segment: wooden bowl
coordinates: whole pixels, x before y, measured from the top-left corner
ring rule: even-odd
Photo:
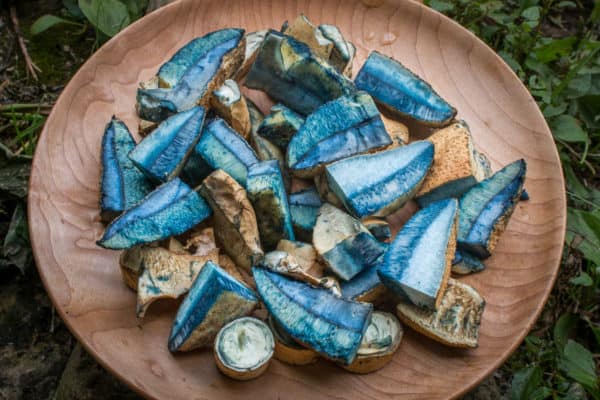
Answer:
[[[500,365],[520,343],[539,314],[556,278],[564,239],[566,206],[562,171],[550,131],[532,97],[512,71],[490,48],[456,23],[416,2],[373,0],[280,1],[244,0],[188,0],[171,4],[131,25],[96,52],[70,81],[50,115],[37,146],[30,185],[29,218],[33,248],[40,275],[61,317],[82,344],[101,364],[140,393],[150,398],[176,399],[329,398],[449,398],[465,393]],[[117,261],[120,252],[101,249],[94,244],[104,230],[98,218],[100,146],[103,128],[113,113],[124,120],[135,133],[138,122],[134,108],[137,83],[152,76],[160,65],[190,39],[223,27],[242,27],[249,31],[281,26],[284,20],[293,18],[303,12],[314,22],[335,23],[358,48],[354,68],[356,73],[371,49],[396,57],[426,80],[458,109],[458,116],[466,120],[472,129],[477,147],[489,156],[495,169],[523,156],[528,162],[526,186],[532,200],[520,203],[485,272],[461,279],[477,288],[488,302],[483,318],[479,349],[453,351],[409,330],[393,360],[386,368],[366,376],[353,375],[325,361],[306,367],[292,367],[274,360],[267,373],[253,382],[235,382],[218,373],[209,350],[174,356],[167,351],[167,339],[174,313],[174,305],[156,304],[142,324],[135,317],[135,294],[122,283]]]

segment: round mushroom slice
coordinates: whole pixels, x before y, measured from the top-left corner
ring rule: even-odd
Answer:
[[[344,369],[354,373],[365,374],[373,372],[382,368],[390,362],[401,341],[403,334],[403,330],[401,324],[395,316],[386,312],[377,311],[373,312],[371,321],[365,333],[356,358],[349,366],[343,366]]]
[[[313,350],[302,346],[292,339],[293,338],[277,325],[272,316],[269,316],[267,322],[273,334],[275,341],[275,358],[280,361],[292,365],[307,365],[316,362],[320,356]]]
[[[214,349],[214,356],[218,369],[224,374],[236,380],[248,380],[256,378],[265,372],[269,365],[274,353],[275,342],[270,329],[263,321],[252,317],[244,317],[233,321],[224,326],[219,332],[215,340]]]

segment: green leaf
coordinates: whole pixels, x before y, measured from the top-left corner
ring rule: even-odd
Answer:
[[[589,128],[596,129],[600,128],[600,95],[596,95],[592,96],[585,96],[577,99],[577,103],[582,121],[586,124]]]
[[[559,357],[558,364],[558,368],[565,373],[571,378],[582,384],[585,388],[591,391],[598,391],[598,380],[592,353],[580,344],[572,340],[569,339],[564,349],[563,355]]]
[[[79,0],[78,5],[88,20],[101,32],[108,36],[112,37],[125,27],[130,24],[129,12],[125,4],[118,0]]]
[[[72,24],[72,22],[67,20],[50,14],[47,14],[40,17],[32,24],[30,29],[31,35],[37,35],[47,30],[56,25],[65,23]]]
[[[563,351],[563,349],[566,344],[569,334],[576,325],[578,320],[577,316],[569,313],[565,313],[559,318],[554,327],[553,333],[554,342],[561,354]]]
[[[587,143],[589,140],[587,133],[583,130],[576,119],[569,115],[560,115],[560,116],[553,118],[548,122],[555,138],[567,142],[572,142]]]
[[[591,212],[569,208],[567,212],[567,223],[566,242],[568,244],[581,252],[585,258],[600,266],[600,213]]]
[[[75,18],[80,19],[84,19],[85,17],[78,5],[76,0],[63,0],[63,4],[64,6],[67,10],[69,14]]]
[[[564,114],[567,108],[567,103],[562,103],[556,106],[550,104],[550,105],[546,106],[543,110],[544,117],[549,118]]]
[[[595,0],[594,8],[593,9],[590,15],[590,20],[595,23],[600,21],[600,0]]]
[[[542,380],[542,370],[538,365],[527,367],[515,373],[512,381],[510,393],[511,400],[529,400],[534,392],[541,386]]]
[[[441,13],[446,13],[454,11],[455,6],[451,2],[439,0],[430,0],[426,2],[427,3],[425,4]]]
[[[31,250],[28,232],[28,228],[25,210],[23,205],[20,202],[16,207],[11,220],[8,231],[4,239],[3,248],[3,255],[9,262],[17,267],[23,273],[31,261]]]
[[[590,276],[590,275],[585,272],[582,271],[579,275],[570,279],[569,282],[572,284],[580,286],[588,287],[593,285],[593,280]]]
[[[538,6],[533,6],[525,9],[521,14],[521,16],[527,20],[532,21],[538,21],[540,17],[540,7]]]
[[[132,22],[143,16],[148,5],[148,0],[121,0],[126,6],[128,10],[130,19]]]
[[[552,61],[560,57],[564,56],[568,56],[572,51],[573,47],[577,40],[577,37],[572,36],[561,39],[548,39],[545,44],[543,44],[536,49],[535,52],[537,59],[543,63],[547,63]]]
[[[579,75],[573,78],[569,83],[564,93],[568,99],[573,99],[577,98],[582,97],[589,93],[592,88],[592,77],[589,73],[584,75]]]

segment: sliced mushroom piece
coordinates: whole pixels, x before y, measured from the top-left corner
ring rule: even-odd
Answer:
[[[493,251],[501,235],[504,231],[522,193],[526,172],[526,162],[522,159],[508,165],[493,175],[474,186],[461,197],[459,201],[460,210],[458,226],[458,245],[461,250],[465,250],[482,259],[489,257]]]
[[[129,157],[137,167],[153,180],[164,182],[170,180],[179,174],[200,138],[205,116],[205,111],[203,107],[196,106],[187,111],[176,114],[163,121],[151,134],[147,136],[129,153]]]
[[[482,158],[481,153],[477,153],[474,147],[472,137],[468,127],[464,121],[458,121],[433,133],[427,140],[434,144],[434,159],[432,165],[419,190],[416,195],[416,200],[422,208],[432,202],[451,197],[457,198],[479,182],[486,178],[487,169],[485,166],[486,162]]]
[[[158,127],[159,123],[157,122],[149,121],[142,119],[140,119],[140,121],[138,125],[138,133],[142,136],[146,136],[148,135]]]
[[[348,281],[365,269],[379,262],[386,249],[386,245],[376,240],[364,226],[356,219],[326,202],[320,209],[313,231],[313,245],[328,268],[343,280]]]
[[[240,317],[250,314],[258,304],[258,299],[252,290],[226,272],[216,264],[210,261],[203,267],[195,280],[188,294],[180,306],[174,321],[168,342],[168,347],[171,352],[192,350],[196,348],[211,346],[213,340],[221,328],[230,322]]]
[[[311,187],[289,194],[289,204],[292,222],[295,234],[299,239],[307,241],[312,241],[312,234],[319,210],[322,204],[319,195],[314,187]]]
[[[408,144],[410,139],[409,130],[407,126],[401,122],[394,119],[386,116],[382,112],[381,118],[386,131],[392,140],[392,144],[388,147],[390,148],[399,147]]]
[[[384,219],[379,218],[375,217],[366,217],[361,220],[361,222],[377,240],[381,241],[385,241],[391,238],[391,229],[389,223]]]
[[[197,153],[196,146],[189,156],[185,164],[180,173],[180,178],[187,184],[192,187],[200,186],[202,182],[214,169]]]
[[[165,64],[159,69],[158,76],[161,87],[153,89],[138,89],[137,96],[137,105],[138,113],[142,119],[158,122],[175,113],[188,110],[196,105],[200,105],[206,108],[209,106],[209,100],[213,91],[220,86],[237,71],[243,59],[245,50],[244,29],[222,29],[193,40],[181,49]]]
[[[276,250],[265,254],[264,258],[257,264],[257,266],[270,270],[297,280],[305,282],[317,287],[321,286],[321,279],[309,274],[297,260],[294,256],[284,251]]]
[[[333,191],[330,186],[325,172],[317,175],[313,178],[315,185],[315,187],[318,192],[318,194],[323,201],[331,204],[339,208],[344,208],[344,204],[337,196]]]
[[[261,242],[265,250],[271,250],[275,248],[278,242],[282,239],[295,240],[288,202],[282,175],[280,171],[278,162],[274,159],[257,163],[251,166],[248,171],[247,182],[247,187],[248,197],[253,206],[256,213]]]
[[[143,265],[141,262],[141,257],[143,245],[139,245],[125,250],[120,255],[119,260],[119,264],[122,276],[122,279],[127,286],[136,292],[137,290],[139,278],[143,270]]]
[[[232,259],[228,255],[224,254],[219,254],[219,266],[228,273],[235,278],[250,287],[255,289],[255,285],[253,280],[247,271],[238,267]]]
[[[329,61],[334,47],[332,41],[325,37],[322,31],[310,22],[310,21],[305,15],[301,14],[295,20],[288,24],[282,29],[282,33],[292,37],[308,46],[316,56],[321,58],[322,60]]]
[[[435,92],[429,84],[405,67],[399,62],[376,51],[372,51],[354,80],[356,87],[369,93],[380,104],[386,107],[388,111],[398,116],[409,117],[420,123],[430,126],[444,126],[450,123],[456,115],[456,110]]]
[[[214,231],[217,243],[221,249],[234,260],[237,265],[249,271],[252,265],[262,259],[263,253],[260,242],[255,212],[247,197],[245,190],[230,176],[222,170],[217,170],[207,177],[201,187],[200,191],[214,212]]]
[[[241,65],[238,70],[235,74],[235,79],[239,81],[243,80],[246,76],[248,72],[255,60],[259,50],[269,30],[260,30],[262,31],[257,31],[246,34],[245,38],[246,44],[245,49],[244,58]]]
[[[475,289],[454,279],[449,279],[448,284],[438,308],[434,311],[405,303],[397,304],[397,314],[401,321],[416,331],[425,335],[447,346],[463,348],[477,348],[481,321],[485,305],[485,301]]]
[[[168,298],[175,299],[188,292],[196,277],[207,261],[218,262],[218,248],[203,256],[178,254],[159,247],[152,247],[144,246],[140,248],[138,261],[143,268],[137,287],[137,303],[136,314],[138,318],[143,318],[150,304],[159,299]]]
[[[100,185],[101,196],[100,200],[101,218],[103,222],[109,222],[126,210],[131,208],[152,191],[153,183],[139,170],[135,166],[128,157],[129,152],[134,148],[136,144],[126,125],[120,120],[113,116],[111,120],[106,126],[102,141],[102,171]]]
[[[382,368],[390,362],[398,348],[403,336],[403,329],[400,323],[396,317],[389,313],[379,311],[375,311],[372,315],[371,321],[365,333],[356,358],[353,363],[342,368],[354,373],[365,374],[373,372]]]
[[[108,225],[102,237],[97,243],[102,247],[112,249],[126,249],[138,244],[148,243],[184,233],[207,218],[212,214],[210,207],[199,194],[179,179],[176,178],[156,188],[135,206],[122,214]]]
[[[314,350],[324,357],[348,365],[352,363],[360,346],[365,331],[371,318],[372,305],[350,301],[335,295],[328,289],[314,287],[306,283],[294,280],[272,271],[254,267],[253,274],[259,294],[268,310],[280,327],[299,343]]]
[[[377,272],[379,264],[375,262],[374,264],[364,269],[354,277],[348,281],[343,281],[340,283],[341,291],[341,295],[345,298],[357,301],[372,303],[377,303],[385,297],[386,289]]]
[[[163,244],[163,247],[169,251],[176,254],[190,254],[186,249],[185,247],[180,241],[173,237],[166,239]]]
[[[480,259],[466,251],[457,250],[454,258],[452,262],[452,273],[462,275],[468,274],[481,271],[485,269],[485,265]]]
[[[222,373],[231,378],[244,381],[256,378],[264,373],[267,369],[273,356],[275,347],[275,340],[269,327],[261,320],[251,317],[243,317],[230,322],[220,330],[215,340],[214,349],[214,356],[218,368]]]
[[[207,123],[200,139],[195,149],[195,154],[200,156],[204,160],[214,169],[221,169],[231,176],[240,184],[245,187],[248,171],[251,166],[259,161],[252,148],[245,139],[234,131],[225,121],[220,118],[215,118]]]
[[[292,365],[308,365],[314,363],[319,359],[319,355],[314,350],[305,347],[299,344],[283,329],[279,326],[272,316],[268,316],[267,323],[273,334],[275,342],[274,355],[275,358],[280,361]]]
[[[311,244],[297,241],[292,241],[284,239],[278,242],[276,250],[284,252],[294,257],[302,270],[316,277],[322,276],[321,266],[317,263],[317,252]]]
[[[373,154],[362,155],[348,158],[334,163],[326,167],[327,179],[332,190],[350,212],[360,218],[368,216],[387,216],[397,210],[413,197],[422,183],[432,163],[434,155],[434,149],[432,143],[425,141],[419,141],[406,146],[399,147]],[[364,171],[369,171],[365,176]]]
[[[333,48],[328,61],[342,74],[350,78],[352,75],[352,65],[356,51],[356,48],[353,43],[345,40],[339,28],[333,25],[324,24],[319,25],[319,29],[324,37],[330,40],[333,44]]]
[[[371,97],[366,92],[358,92],[326,103],[308,116],[305,122],[289,142],[286,155],[287,165],[293,175],[303,178],[310,178],[320,173],[325,165],[350,156],[374,151],[389,146],[392,142],[385,129],[379,113]]]
[[[457,199],[448,199],[433,203],[414,214],[402,228],[389,247],[378,270],[379,277],[386,287],[405,301],[421,307],[432,309],[437,309],[442,299],[449,276],[456,249],[456,227],[458,207]]]
[[[315,55],[307,45],[289,36],[283,35],[278,32],[271,30],[266,36],[257,55],[256,59],[246,77],[245,85],[250,88],[261,90],[265,92],[276,101],[284,104],[300,114],[308,115],[324,103],[355,91],[353,83],[344,76],[340,74],[330,65]]]
[[[305,121],[303,117],[287,107],[281,104],[276,104],[270,109],[270,114],[266,116],[258,128],[257,133],[282,149],[286,149],[292,137],[298,130]]]
[[[224,84],[215,90],[211,99],[211,105],[218,115],[222,117],[234,130],[248,141],[251,129],[251,125],[249,113],[245,98],[241,93],[239,86],[234,80],[226,79]]]

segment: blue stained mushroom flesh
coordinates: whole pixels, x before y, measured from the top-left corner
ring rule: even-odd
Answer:
[[[427,141],[421,141],[404,146],[372,154],[362,155],[345,159],[326,166],[327,179],[332,190],[350,212],[354,215],[361,218],[370,215],[385,216],[390,214],[399,208],[415,194],[426,175],[433,161],[434,149],[433,145]]]
[[[257,133],[270,141],[279,147],[285,149],[287,146],[291,138],[305,121],[303,117],[287,107],[281,104],[276,104],[270,109],[270,114],[265,117],[258,128]]]
[[[458,225],[458,242],[459,248],[463,249],[482,259],[490,256],[497,243],[499,237],[504,230],[521,196],[526,172],[526,163],[522,158],[506,166],[488,178],[473,187],[460,198],[460,213]]]
[[[462,275],[481,271],[485,269],[484,263],[477,257],[473,255],[466,251],[462,251],[457,249],[454,260],[452,262],[452,272],[458,274]]]
[[[126,249],[138,244],[147,243],[163,239],[183,233],[204,220],[210,216],[212,210],[202,197],[179,179],[176,178],[156,188],[135,206],[122,214],[108,225],[102,237],[98,242],[100,246],[111,249]]]
[[[435,126],[442,126],[448,124],[456,114],[456,110],[437,94],[430,85],[405,67],[401,63],[378,52],[372,51],[354,80],[357,89],[366,91],[372,95],[375,100],[385,106],[389,111],[401,116],[407,116],[425,124]]]
[[[153,132],[142,140],[128,155],[136,166],[154,180],[163,181],[171,179],[179,174],[200,138],[205,115],[204,107],[196,106],[187,111],[176,114],[163,121]]]
[[[220,118],[216,118],[206,123],[201,137],[194,151],[198,155],[202,157],[213,169],[222,169],[244,187],[246,186],[246,182],[248,170],[251,166],[259,161],[254,151],[247,141],[229,126],[225,121]]]
[[[308,284],[288,278],[277,273],[260,268],[254,267],[253,274],[259,294],[267,308],[279,326],[297,341],[311,348],[325,357],[349,365],[355,358],[364,334],[369,324],[373,308],[371,304],[355,302],[334,295],[330,290],[322,288],[316,288]]]
[[[380,263],[383,259],[385,253],[383,253],[377,261],[373,263],[351,279],[347,281],[341,281],[340,286],[343,297],[354,300],[372,302],[377,300],[376,297],[380,288],[382,289],[383,285],[378,275],[377,271]],[[381,243],[382,249],[386,252],[389,245],[385,243]]]
[[[222,326],[233,320],[250,313],[257,305],[258,299],[255,293],[212,261],[207,261],[193,283],[188,294],[180,306],[174,321],[168,342],[169,351],[183,351],[212,344],[212,340],[216,335]]]
[[[458,207],[457,199],[446,199],[432,204],[416,213],[403,227],[389,247],[378,270],[379,277],[386,287],[403,299],[417,306],[434,309],[438,306],[445,289],[455,251],[456,223]]]
[[[245,85],[251,88],[264,91],[275,100],[284,104],[299,113],[305,115],[309,114],[323,104],[344,95],[354,92],[355,88],[352,82],[338,72],[330,65],[314,55],[307,45],[281,33],[271,30],[265,38],[259,50],[255,61],[247,75]]]
[[[147,195],[153,188],[152,182],[139,170],[135,166],[128,157],[129,152],[134,148],[136,144],[127,127],[121,120],[113,117],[106,127],[102,141],[102,171],[100,187],[101,197],[100,204],[102,219],[108,221],[124,211],[132,207]]]
[[[257,163],[249,168],[247,179],[247,189],[248,197],[255,209],[260,236],[260,240],[265,250],[269,251],[275,248],[281,239],[295,240],[288,201],[281,172],[277,160],[269,160]]]
[[[152,121],[158,122],[175,113],[188,110],[197,104],[208,106],[208,98],[213,90],[220,86],[230,73],[234,73],[242,60],[243,54],[243,41],[244,29],[222,29],[208,34],[190,43],[191,48],[179,51],[159,72],[159,78],[171,85],[169,88],[139,89],[137,93],[138,109],[141,118]],[[223,64],[228,56],[240,58],[236,64],[223,69]]]
[[[292,223],[295,234],[299,238],[306,241],[312,241],[312,231],[317,219],[318,214],[322,203],[318,193],[315,187],[311,187],[289,194],[289,205]]]
[[[286,156],[288,166],[294,174],[303,177],[315,176],[323,165],[351,156],[371,151],[389,146],[392,142],[386,131],[378,111],[371,97],[366,92],[358,92],[351,95],[342,97],[325,104],[307,117],[306,121],[290,141]]]
[[[352,279],[362,271],[371,267],[379,262],[380,258],[386,251],[386,245],[376,240],[370,233],[365,232],[361,232],[351,236],[336,244],[332,249],[321,255],[328,265],[344,282]]]

